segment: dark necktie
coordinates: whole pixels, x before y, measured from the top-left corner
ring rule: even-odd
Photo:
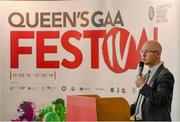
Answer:
[[[145,81],[145,83],[148,83],[149,77],[150,79],[151,71],[152,70],[148,70],[147,75]]]

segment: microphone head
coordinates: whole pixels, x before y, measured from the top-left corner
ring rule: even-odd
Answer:
[[[139,62],[139,67],[144,67],[144,62],[142,61]]]
[[[140,60],[139,65],[138,75],[141,76],[143,71],[144,66],[144,62],[142,60],[141,62]]]

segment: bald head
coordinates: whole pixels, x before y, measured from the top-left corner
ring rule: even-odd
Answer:
[[[143,45],[143,47],[147,47],[151,50],[157,51],[157,52],[161,54],[162,50],[162,48],[159,42],[152,40],[148,41]]]
[[[161,43],[159,43],[156,41],[151,40],[146,42],[145,42],[142,48],[141,53],[142,60],[144,61],[144,64],[149,65],[147,66],[152,67],[160,63],[161,61],[161,56],[162,48],[160,44]]]

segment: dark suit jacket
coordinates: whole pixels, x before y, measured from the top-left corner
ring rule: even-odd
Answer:
[[[174,78],[170,71],[162,65],[161,65],[156,72],[152,78],[148,86],[146,83],[139,92],[141,94],[145,96],[145,98],[142,104],[142,120],[154,121],[155,120],[171,121],[171,107],[173,92],[174,82]],[[132,116],[135,112],[136,105],[137,99],[135,103],[131,105],[131,114]]]

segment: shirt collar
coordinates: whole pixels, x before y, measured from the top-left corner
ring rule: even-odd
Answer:
[[[150,72],[154,74],[161,65],[162,63],[161,62],[155,66],[151,68],[149,68],[149,70],[152,71]]]

